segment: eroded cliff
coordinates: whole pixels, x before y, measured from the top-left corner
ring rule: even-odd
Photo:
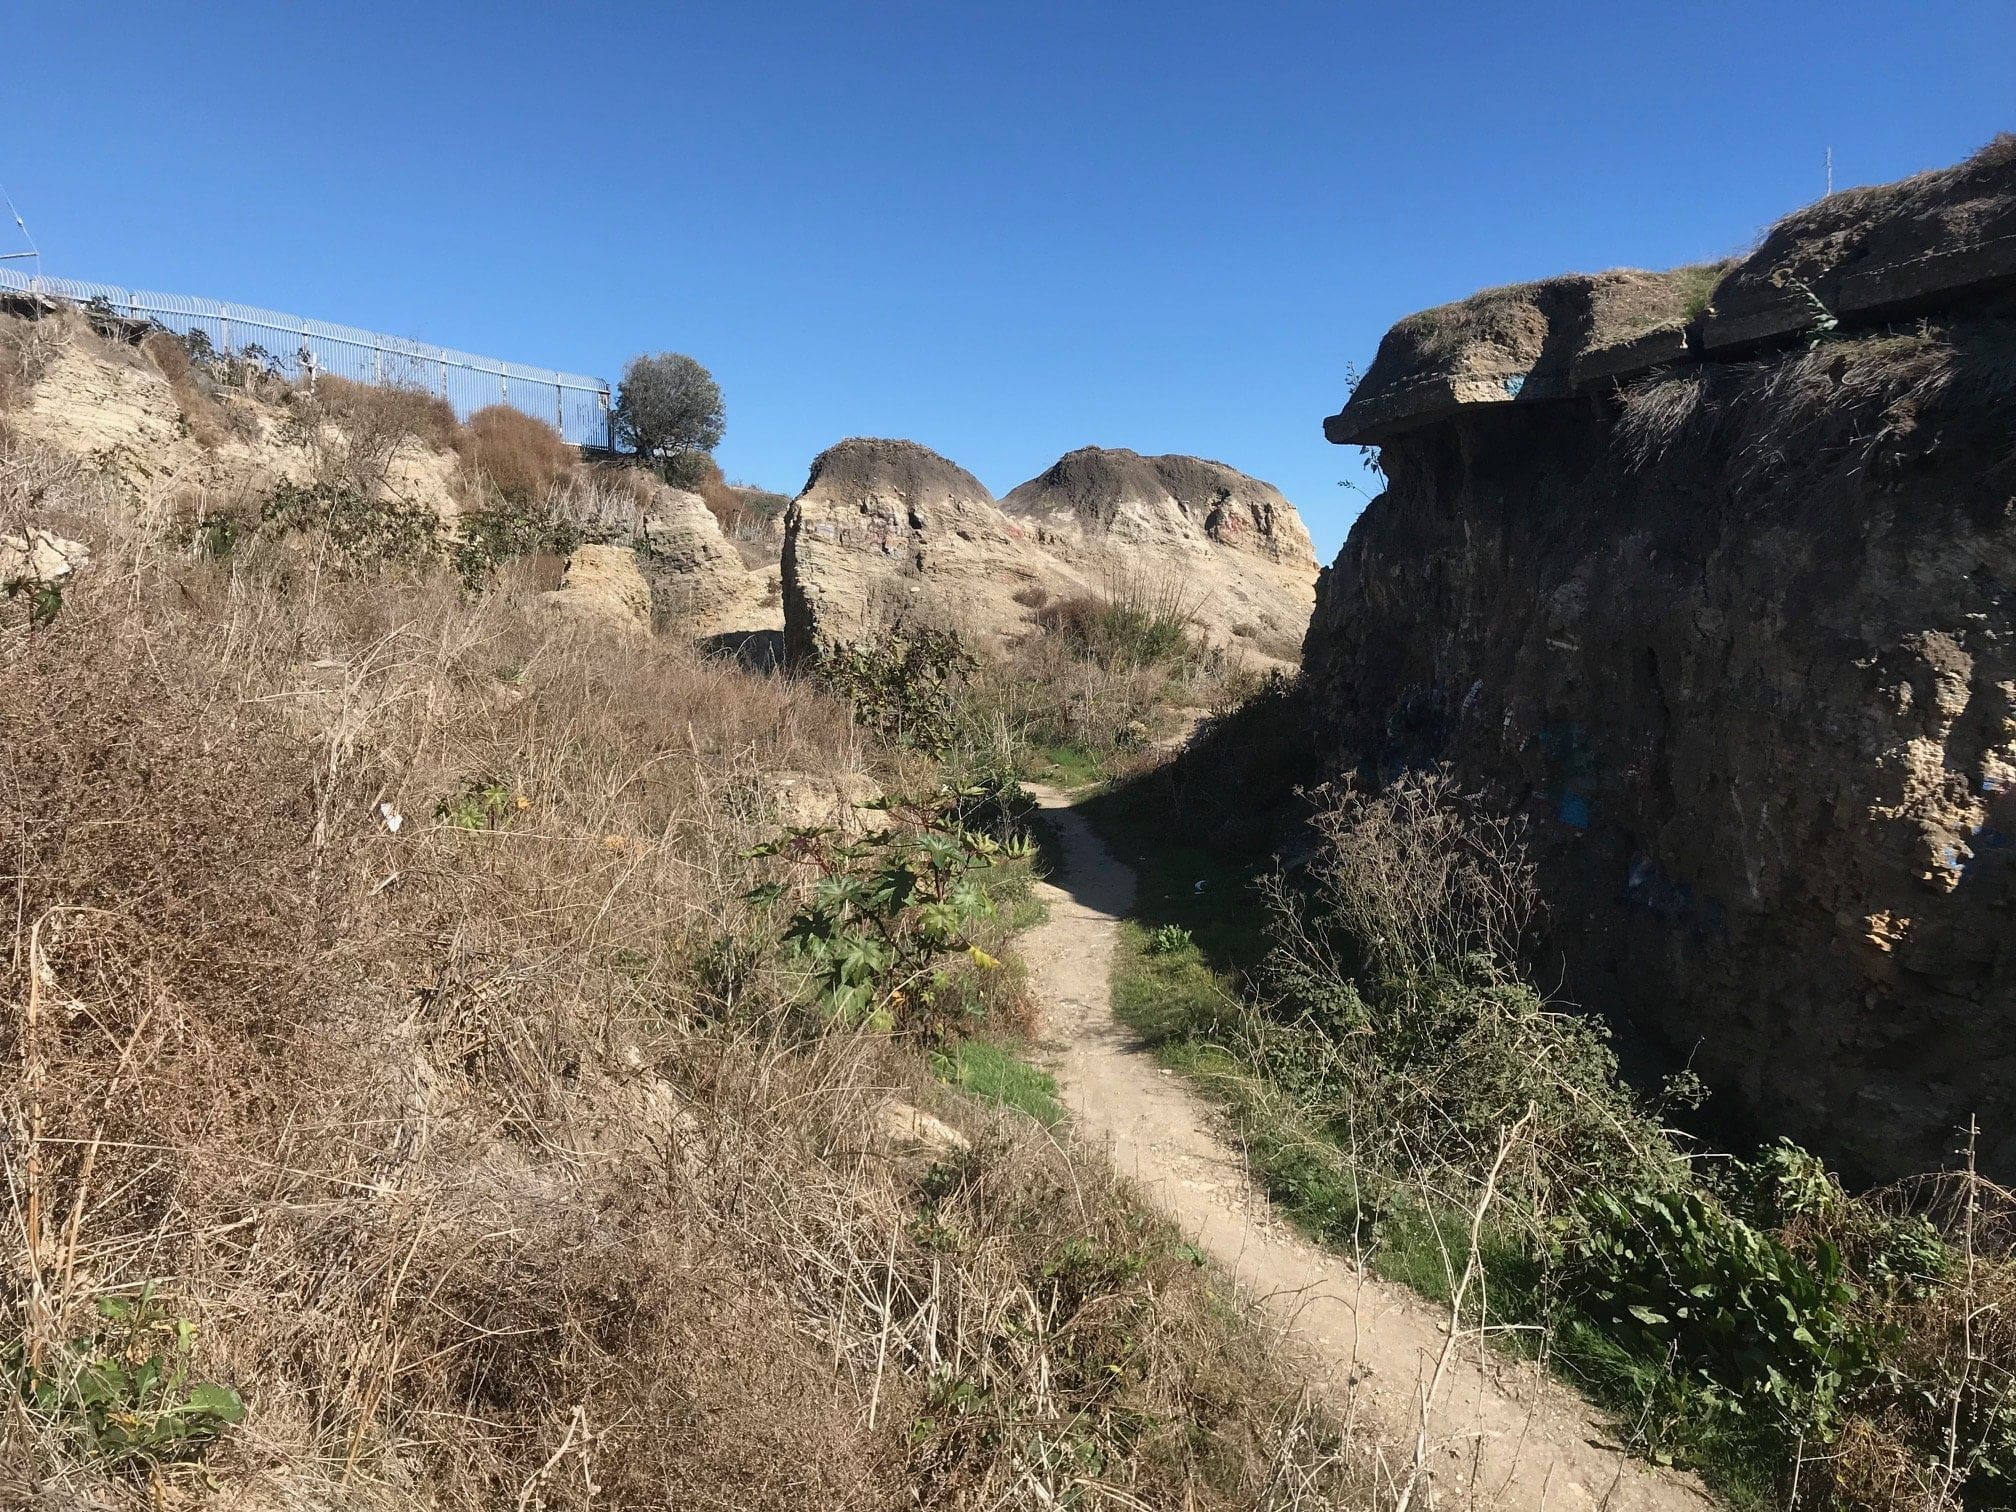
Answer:
[[[1724,271],[1593,276],[1499,291],[1401,323],[1328,435],[1378,446],[1387,481],[1322,581],[1304,658],[1319,730],[1335,765],[1378,772],[1448,760],[1527,812],[1568,997],[1647,1030],[1761,1128],[1808,1139],[1861,1176],[1882,1177],[1945,1162],[1973,1118],[1990,1173],[2016,1167],[2016,457],[2016,142],[2005,137],[1956,170],[1828,199],[1779,226],[1752,257]]]

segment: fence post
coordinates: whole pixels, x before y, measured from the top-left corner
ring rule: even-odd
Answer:
[[[604,415],[604,425],[607,449],[613,453],[616,449],[616,427],[610,392],[606,387],[599,391],[597,396]]]
[[[218,309],[218,317],[220,324],[220,340],[219,349],[220,355],[228,357],[231,351],[228,314],[225,307],[221,303]]]
[[[441,395],[445,401],[448,397],[448,365],[444,354],[440,362]]]
[[[383,381],[382,360],[382,341],[374,335],[373,347],[374,355],[374,384],[382,386]]]
[[[564,438],[565,430],[565,415],[563,386],[556,378],[555,387],[556,411],[556,429],[560,430]]]

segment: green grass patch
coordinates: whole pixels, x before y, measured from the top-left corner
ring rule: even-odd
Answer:
[[[1055,1079],[1003,1045],[980,1039],[964,1039],[931,1056],[933,1069],[940,1079],[973,1096],[990,1100],[1015,1108],[1048,1127],[1058,1125],[1068,1116],[1058,1097]]]
[[[1108,780],[1110,775],[1101,752],[1070,741],[1033,745],[1028,754],[1029,779],[1067,790],[1089,787]]]

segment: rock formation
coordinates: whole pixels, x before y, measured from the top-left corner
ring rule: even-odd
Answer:
[[[435,431],[361,437],[345,432],[362,428],[275,378],[226,382],[192,370],[184,347],[141,323],[117,322],[109,335],[72,310],[19,299],[0,305],[0,352],[10,353],[7,428],[16,439],[78,457],[125,489],[138,512],[158,521],[221,512],[252,520],[277,485],[334,481],[351,487],[366,482],[373,496],[435,513],[451,536],[468,501],[481,497],[451,443],[454,417],[442,406]],[[594,539],[612,541],[627,559],[624,587],[611,598],[607,591],[617,559],[579,553],[554,604],[627,603],[639,567],[649,585],[647,623],[702,637],[779,631],[782,618],[773,569],[752,573],[697,494],[666,486],[642,471],[619,468],[620,484],[582,469],[554,502]]]
[[[705,635],[779,627],[777,608],[765,605],[762,575],[750,572],[699,494],[655,483],[643,503],[643,517],[636,543],[638,559],[650,586],[653,621]]]
[[[784,584],[787,655],[795,661],[821,643],[854,638],[894,619],[951,626],[981,645],[999,646],[1034,632],[1032,608],[1052,598],[1142,591],[1177,601],[1193,613],[1206,640],[1243,647],[1262,659],[1289,656],[1303,634],[1313,602],[1315,563],[1306,528],[1278,490],[1218,462],[1095,448],[1077,450],[997,504],[982,483],[950,461],[912,442],[847,440],[823,453],[785,519]]]
[[[1082,577],[1042,551],[1023,527],[1004,516],[989,491],[973,475],[929,449],[910,441],[854,438],[830,447],[814,460],[806,486],[787,511],[782,578],[787,659],[798,662],[821,646],[851,640],[894,621],[952,628],[985,645],[1026,629],[1026,610],[1014,596],[1037,588],[1053,593],[1063,582],[1082,586]]]
[[[550,609],[575,623],[632,633],[647,633],[652,626],[652,591],[639,567],[637,553],[628,547],[590,544],[578,547],[567,559],[560,587],[541,596]]]
[[[1212,639],[1245,641],[1264,652],[1298,645],[1313,607],[1316,564],[1310,538],[1295,509],[1273,486],[1214,461],[1185,456],[1144,457],[1132,451],[1089,447],[1072,452],[1001,500],[1004,513],[1033,527],[1037,539],[1105,582],[1161,577],[1180,585],[1180,594]]]
[[[1399,324],[1327,435],[1379,446],[1387,483],[1322,579],[1305,664],[1319,730],[1337,765],[1374,773],[1447,760],[1527,811],[1568,996],[1652,1032],[1760,1128],[1810,1140],[1859,1176],[1883,1177],[1946,1162],[1971,1116],[1990,1173],[2016,1174],[2016,457],[2016,138],[2003,138],[1961,168],[1831,198],[1790,218],[1701,297],[1702,274],[1603,274],[1492,291]]]

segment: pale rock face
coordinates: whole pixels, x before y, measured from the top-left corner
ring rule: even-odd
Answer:
[[[897,623],[954,629],[982,645],[1001,641],[1028,629],[1028,609],[1014,599],[1017,592],[1082,584],[1081,575],[1042,552],[1024,526],[1005,517],[986,488],[971,474],[931,450],[909,441],[856,438],[841,442],[815,458],[806,487],[787,512],[783,572],[786,655],[793,661]]]
[[[1204,639],[1249,651],[1258,661],[1292,662],[1313,607],[1316,566],[1309,537],[1292,505],[1270,486],[1216,462],[1088,448],[1072,454],[998,504],[973,475],[913,442],[857,439],[839,443],[816,460],[806,488],[787,513],[784,576],[787,657],[795,660],[898,622],[953,628],[979,646],[996,648],[1037,632],[1034,610],[1048,600],[1079,594],[1139,593],[1176,602],[1193,613]]]
[[[22,534],[0,534],[0,590],[18,586],[28,589],[60,588],[89,562],[90,552],[87,546],[38,527],[31,527]]]
[[[575,623],[637,634],[649,633],[652,622],[652,591],[638,565],[636,552],[625,546],[583,545],[568,558],[560,587],[540,597],[553,612]]]
[[[638,544],[638,556],[650,586],[652,605],[657,621],[696,635],[778,627],[779,615],[775,607],[764,607],[762,583],[756,582],[698,494],[660,484],[647,502]]]
[[[1000,505],[1005,515],[1033,526],[1041,543],[1074,562],[1111,592],[1123,587],[1176,599],[1194,614],[1205,637],[1221,644],[1245,643],[1276,660],[1293,660],[1313,609],[1317,571],[1312,542],[1296,510],[1275,487],[1215,461],[1180,455],[1144,456],[1128,450],[1088,447],[1069,453],[1047,471],[1010,492]]]

